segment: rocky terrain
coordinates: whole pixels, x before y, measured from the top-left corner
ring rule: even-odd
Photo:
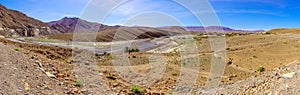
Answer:
[[[100,95],[154,95],[177,94],[175,92],[183,92],[197,95],[202,94],[266,94],[270,95],[285,94],[300,94],[299,86],[300,48],[300,42],[299,29],[276,29],[265,32],[261,30],[254,31],[238,30],[219,26],[203,27],[199,26],[189,27],[182,27],[176,26],[155,28],[149,27],[141,27],[109,26],[97,23],[87,21],[77,18],[70,18],[66,17],[61,20],[45,23],[29,17],[24,14],[17,11],[8,9],[0,4],[0,72],[0,94],[20,94],[33,95],[37,94],[48,95],[57,94],[78,95],[76,94],[85,95],[93,94]],[[212,51],[211,39],[225,36],[227,58],[223,60],[226,64],[220,64],[217,66],[223,66],[224,71],[220,77],[220,86],[208,88],[206,86],[207,81],[211,81],[210,77],[218,74],[212,72],[212,57],[219,51]],[[180,49],[182,46],[191,44],[199,50],[182,56],[180,52],[185,50]],[[198,64],[193,64],[199,69],[181,68],[189,65],[189,60],[185,59],[199,57]],[[142,77],[152,71],[157,74],[158,68],[151,69],[153,64],[160,67],[165,66],[163,73],[158,73],[159,76],[150,75],[145,77]],[[188,87],[184,84],[180,86],[177,82],[184,81],[189,82],[195,78],[194,88]],[[120,75],[116,67],[123,69],[133,69],[125,75]],[[112,53],[111,46],[120,45],[112,47],[122,51],[126,53]],[[118,61],[116,66],[113,62],[122,58],[117,56],[127,55],[124,60]],[[218,30],[224,30],[225,34],[221,33],[215,33],[218,35],[208,35],[213,32],[221,32]],[[131,43],[133,47],[121,47],[127,43]],[[98,53],[89,49],[94,47],[102,53]],[[72,41],[78,42],[79,46],[73,47]],[[153,81],[152,84],[146,85],[145,81]],[[129,66],[122,64],[126,61],[130,62]],[[182,75],[188,75],[190,76],[179,79]],[[206,29],[211,33],[202,33]],[[194,40],[187,40],[190,36]],[[157,81],[151,78],[159,78]],[[131,74],[135,72],[139,74]],[[192,35],[187,35],[191,32]],[[112,43],[112,40],[117,41]]]
[[[299,71],[300,63],[296,62],[289,65],[281,67],[278,68],[273,71],[271,71],[260,73],[245,80],[226,85],[211,89],[196,89],[199,91],[203,93],[204,94],[227,94],[225,95],[231,94],[235,94],[233,95],[239,94],[260,95],[296,95],[300,94],[299,81]]]
[[[18,11],[8,9],[0,4],[0,34],[1,36],[10,37],[30,36],[34,36],[47,35],[54,34],[58,33],[58,31],[54,30],[53,30],[46,24],[45,23],[30,17]]]
[[[51,28],[61,32],[62,33],[73,33],[75,30],[76,27],[76,32],[98,32],[100,30],[104,30],[110,28],[119,28],[119,26],[109,26],[101,24],[95,22],[91,22],[74,17],[65,17],[60,20],[56,21],[52,21],[47,23]]]
[[[0,74],[0,78],[1,82],[0,91],[1,94],[33,94],[31,93],[40,94],[45,94],[52,93],[63,94],[64,90],[63,86],[59,86],[59,81],[56,80],[48,77],[45,73],[44,69],[40,68],[39,67],[35,60],[31,59],[30,59],[25,55],[21,53],[14,50],[13,48],[6,46],[2,43],[0,45],[1,50],[0,51],[1,55],[0,64],[0,70],[2,73]]]

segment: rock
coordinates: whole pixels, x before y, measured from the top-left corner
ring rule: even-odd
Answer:
[[[117,87],[119,84],[120,83],[113,83],[113,87]]]
[[[58,79],[59,78],[61,78],[65,77],[65,75],[60,73],[61,74],[57,74]]]
[[[48,77],[51,78],[55,78],[57,77],[49,72],[45,72]]]
[[[282,75],[284,79],[285,78],[293,78],[293,76],[297,73],[293,72],[290,72],[292,73],[287,73]]]
[[[26,91],[30,90],[30,87],[28,83],[25,83],[24,88],[25,88],[25,92]]]
[[[74,93],[81,93],[81,90],[77,88],[73,88],[72,91]]]
[[[43,67],[42,63],[38,61],[35,62],[40,66],[38,67]]]
[[[116,79],[114,76],[108,75],[110,76],[106,76],[106,78],[113,80],[117,80]]]

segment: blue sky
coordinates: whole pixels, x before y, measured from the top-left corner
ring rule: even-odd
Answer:
[[[300,27],[300,0],[209,0],[209,2],[214,10],[214,11],[208,11],[204,8],[202,10],[190,12],[188,9],[175,2],[168,0],[139,0],[124,2],[117,7],[113,7],[118,4],[117,2],[122,0],[100,0],[91,2],[90,0],[17,0],[1,0],[0,3],[10,9],[14,9],[22,12],[30,16],[43,21],[46,22],[60,19],[65,16],[72,17],[81,17],[87,20],[95,22],[99,22],[110,25],[118,24],[132,26],[138,25],[159,27],[160,26],[167,26],[178,25],[193,26],[202,25],[193,14],[202,15],[211,14],[215,11],[217,15],[222,26],[240,29],[267,29],[265,30],[276,28],[293,28]],[[100,20],[98,16],[104,16],[108,11],[109,13],[104,21]],[[199,4],[194,4],[193,8],[198,8],[205,5]],[[109,8],[114,8],[113,12]],[[205,18],[200,20],[206,20]]]

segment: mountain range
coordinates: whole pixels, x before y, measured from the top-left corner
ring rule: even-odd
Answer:
[[[138,36],[145,37],[154,37],[167,36],[186,33],[191,32],[206,32],[204,31],[213,32],[222,32],[219,30],[223,30],[225,32],[262,32],[263,30],[252,31],[244,30],[237,30],[225,27],[219,26],[211,26],[207,27],[199,26],[190,26],[184,27],[176,26],[156,28],[150,27],[142,27],[138,26],[134,27],[120,26],[118,25],[114,26],[110,26],[94,22],[90,22],[79,18],[73,17],[65,17],[60,20],[48,22],[46,23],[33,18],[29,17],[25,14],[15,10],[8,9],[0,4],[0,36],[11,37],[19,37],[26,36],[24,37],[50,35],[70,33],[77,32],[83,33],[90,32],[102,32],[98,35],[113,37],[117,31],[121,31],[125,33],[125,35],[129,35],[142,34]]]

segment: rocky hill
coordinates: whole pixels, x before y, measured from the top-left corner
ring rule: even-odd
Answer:
[[[68,40],[67,41],[73,40],[73,33],[75,32],[79,32],[79,34],[77,33],[76,35],[81,37],[75,40],[84,41],[88,41],[92,40],[101,41],[110,41],[114,38],[116,34],[120,35],[122,36],[116,39],[121,40],[126,40],[135,38],[136,39],[140,39],[158,37],[175,35],[179,34],[188,33],[186,30],[180,27],[171,27],[161,28],[145,27],[135,26],[137,27],[117,26],[119,25],[114,26],[110,26],[98,23],[86,21],[79,18],[71,17],[65,17],[60,20],[46,23],[53,29],[59,30],[61,34],[54,35],[48,36],[49,38],[54,39]],[[93,38],[92,35],[97,35],[96,38]]]
[[[53,34],[58,33],[57,31],[50,29],[50,27],[46,24],[41,21],[35,19],[27,16],[27,15],[18,11],[14,10],[7,9],[7,8],[0,4],[0,36],[10,37],[27,36],[36,36]]]
[[[77,32],[97,32],[102,29],[113,28],[118,28],[118,26],[109,26],[93,22],[88,22],[90,21],[83,20],[79,18],[73,17],[65,17],[61,19],[62,20],[48,22],[47,24],[53,29],[60,31],[62,33],[70,33],[74,32],[75,28]]]

